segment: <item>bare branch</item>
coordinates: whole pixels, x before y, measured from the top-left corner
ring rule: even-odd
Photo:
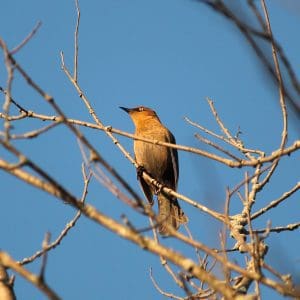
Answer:
[[[41,278],[41,277],[34,274],[30,272],[24,268],[10,257],[6,252],[0,251],[0,264],[7,268],[11,269],[20,275],[35,286],[46,295],[49,299],[54,300],[59,300],[60,298]]]

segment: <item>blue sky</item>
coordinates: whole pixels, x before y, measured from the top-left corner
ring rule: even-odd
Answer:
[[[193,137],[197,131],[183,120],[184,115],[212,130],[218,130],[205,99],[212,98],[219,113],[228,128],[234,132],[241,128],[245,145],[254,148],[260,148],[270,154],[279,145],[282,126],[277,89],[273,86],[248,45],[233,25],[204,5],[194,1],[180,0],[150,1],[140,0],[80,1],[81,19],[79,43],[79,82],[103,123],[133,133],[133,125],[126,114],[117,106],[131,107],[144,104],[155,109],[163,122],[175,135],[178,143],[210,150]],[[154,288],[149,276],[149,268],[153,267],[153,273],[160,286],[171,293],[179,292],[175,284],[160,265],[158,258],[141,250],[82,217],[58,248],[50,252],[46,274],[47,281],[63,299],[164,299]],[[73,1],[22,1],[13,0],[4,2],[0,13],[0,34],[10,48],[16,46],[32,29],[39,20],[42,26],[32,40],[15,57],[42,88],[52,95],[68,117],[91,121],[89,114],[60,67],[60,51],[64,51],[66,64],[71,68],[73,63],[73,39],[76,13]],[[31,255],[40,248],[45,232],[50,231],[54,239],[75,213],[73,209],[17,180],[0,171],[1,203],[0,220],[1,249],[8,251],[16,260]],[[15,145],[79,197],[82,191],[81,156],[76,140],[66,128],[59,127],[34,140],[18,141]],[[179,191],[216,210],[223,211],[226,186],[233,187],[244,178],[244,170],[230,170],[224,166],[195,155],[179,152],[180,172]],[[273,33],[284,48],[299,75],[299,40],[300,10],[295,1],[267,1]],[[287,232],[279,235],[273,234],[267,241],[271,248],[267,260],[282,272],[290,272],[299,277],[299,233]],[[291,159],[285,157],[270,184],[258,197],[254,210],[262,207],[292,187],[299,179],[299,153]],[[120,172],[139,193],[135,170],[104,133],[89,129],[81,129],[108,162]],[[118,220],[123,212],[138,226],[146,225],[145,219],[128,209],[93,179],[87,200],[102,211]],[[219,224],[183,203],[182,207],[190,219],[190,227],[195,237],[213,247],[218,245]],[[13,97],[26,108],[42,114],[53,115],[53,110],[16,75],[13,88]],[[275,226],[299,222],[299,199],[294,197],[258,222],[259,229],[270,219]],[[17,276],[15,287],[19,299],[44,299],[43,294]],[[14,132],[21,133],[46,124],[35,120],[26,120],[15,124]],[[294,116],[290,121],[289,142],[299,139],[299,127]],[[120,136],[121,143],[132,153],[132,141]],[[237,212],[240,207],[238,198],[234,198],[231,211]],[[0,82],[3,87],[6,77],[1,63],[0,70]],[[39,261],[27,267],[37,273],[40,265]],[[166,244],[176,248],[175,241],[167,240]],[[268,289],[263,289],[263,295],[270,296]],[[284,263],[277,259],[283,253]],[[180,246],[181,251],[191,251]]]

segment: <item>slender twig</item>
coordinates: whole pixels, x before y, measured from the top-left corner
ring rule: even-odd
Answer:
[[[170,275],[176,284],[181,288],[183,288],[183,284],[182,282],[173,271],[169,265],[167,261],[164,257],[160,256],[160,260],[161,264],[164,268]],[[149,217],[149,221],[152,229],[153,235],[154,240],[158,243],[159,243],[159,240],[157,232],[157,227],[155,223],[154,225],[154,220],[157,224],[157,220],[152,218],[153,217]]]
[[[293,188],[286,192],[281,195],[278,199],[271,201],[268,205],[256,212],[251,215],[251,220],[252,220],[260,216],[269,210],[275,207],[288,198],[293,194],[300,189],[300,182],[298,182]]]
[[[11,56],[12,55],[16,54],[19,50],[25,46],[36,33],[41,26],[43,22],[39,21],[37,23],[30,33],[26,36],[22,42],[10,51]]]
[[[57,238],[53,242],[49,244],[42,250],[38,251],[33,255],[30,257],[25,258],[21,261],[17,262],[23,265],[30,263],[42,255],[43,255],[44,251],[48,251],[53,249],[57,247],[67,235],[70,230],[75,227],[76,224],[81,215],[81,211],[79,209],[78,211],[74,217],[71,221],[67,223],[65,227]],[[83,163],[82,166],[82,171],[84,182],[84,186],[80,202],[84,203],[87,195],[88,187],[91,177],[91,173],[87,174],[86,173]]]
[[[282,134],[282,138],[281,142],[280,149],[283,150],[287,141],[288,130],[287,113],[284,91],[284,87],[281,73],[275,45],[274,46],[274,41],[271,27],[267,8],[264,0],[261,0],[261,5],[262,5],[265,16],[266,24],[267,31],[270,37],[272,49],[272,54],[274,62],[277,80],[278,80],[279,96],[279,100],[281,108],[282,114],[283,123]]]
[[[9,256],[7,253],[0,251],[0,264],[6,267],[7,268],[9,268],[20,275],[44,293],[49,299],[54,300],[59,300],[60,298],[55,292],[55,291],[50,288],[40,277],[30,272],[23,267]]]
[[[297,223],[289,224],[285,226],[280,226],[272,228],[261,229],[253,230],[254,233],[265,233],[266,231],[271,232],[279,233],[285,231],[292,231],[298,229],[300,226],[300,222]]]
[[[76,83],[78,79],[78,39],[80,20],[80,11],[79,4],[78,0],[75,0],[76,9],[77,13],[77,16],[74,40],[74,71],[73,78]]]
[[[48,125],[38,129],[21,134],[12,134],[11,133],[10,138],[14,140],[19,139],[30,139],[35,138],[44,133],[55,127],[61,123],[59,122],[55,123],[52,123]],[[0,134],[1,135],[2,135],[1,131]]]
[[[79,147],[83,160],[90,170],[91,174],[93,174],[94,178],[107,188],[110,192],[127,205],[144,214],[144,210],[141,210],[139,203],[133,199],[131,199],[120,190],[114,183],[104,172],[97,163],[97,162],[98,161],[94,162],[92,154],[91,155],[89,159],[87,156],[83,145],[79,139],[77,139],[77,140]]]
[[[9,114],[11,102],[11,93],[12,85],[14,77],[14,68],[12,63],[11,63],[9,51],[5,42],[0,38],[0,46],[3,50],[4,54],[4,60],[6,68],[7,74],[6,87],[5,100],[3,105],[4,119],[4,132],[5,140],[8,142],[10,138],[10,131],[11,127],[9,118]]]
[[[224,133],[231,145],[235,147],[240,151],[250,160],[251,160],[255,159],[252,154],[253,153],[257,153],[258,151],[252,152],[254,151],[248,151],[248,149],[245,149],[245,148],[241,140],[240,141],[237,137],[233,137],[232,135],[220,118],[212,100],[208,98],[207,97],[207,101],[210,107],[212,113],[215,118],[215,119],[221,130]]]
[[[203,137],[199,134],[196,133],[195,136],[198,139],[202,142],[222,152],[233,159],[237,161],[241,161],[241,159],[225,149],[213,142]]]
[[[228,140],[232,141],[234,139],[232,135],[231,135],[229,131],[222,121],[217,112],[213,104],[213,101],[211,99],[207,98],[207,101],[210,107],[212,113],[215,119],[221,130],[227,138]]]
[[[182,300],[184,299],[181,297],[179,297],[171,293],[166,292],[161,289],[156,281],[153,276],[152,268],[151,267],[149,272],[150,274],[150,278],[154,286],[160,294],[171,299]]]

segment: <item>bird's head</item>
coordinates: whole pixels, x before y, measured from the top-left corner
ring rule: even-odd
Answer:
[[[159,119],[155,111],[149,108],[143,106],[139,106],[134,108],[130,108],[120,107],[120,108],[129,114],[135,125],[136,126],[138,126],[140,122],[144,122],[150,119],[155,119],[159,120]]]

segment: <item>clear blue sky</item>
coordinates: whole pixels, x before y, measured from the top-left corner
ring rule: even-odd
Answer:
[[[133,127],[127,115],[118,106],[130,107],[144,105],[155,109],[164,123],[175,135],[178,143],[207,149],[192,137],[196,131],[182,119],[186,116],[208,128],[218,130],[204,98],[212,98],[223,120],[234,133],[240,126],[245,144],[250,147],[261,148],[268,153],[279,145],[282,125],[277,92],[272,85],[245,40],[231,24],[204,5],[193,1],[184,0],[120,1],[103,0],[99,1],[80,1],[81,19],[79,46],[79,82],[103,123],[132,133]],[[164,299],[154,288],[149,276],[150,266],[159,285],[167,291],[175,293],[179,290],[160,264],[158,258],[141,250],[82,217],[58,248],[50,252],[46,274],[47,281],[63,299]],[[59,52],[64,50],[66,63],[71,67],[73,62],[73,39],[76,13],[73,1],[23,1],[11,0],[1,4],[0,19],[0,34],[11,48],[17,45],[32,29],[38,21],[42,21],[42,26],[36,35],[15,57],[42,87],[55,98],[68,117],[91,121],[89,114],[61,69]],[[73,209],[0,171],[1,204],[0,217],[0,247],[18,260],[31,255],[40,248],[45,232],[50,231],[54,239],[75,213]],[[79,197],[83,186],[81,174],[81,155],[75,138],[65,128],[57,128],[33,141],[20,141],[15,144]],[[231,170],[219,164],[197,156],[180,152],[180,174],[179,191],[216,210],[223,211],[226,186],[233,187],[243,179],[243,171]],[[299,29],[300,25],[300,8],[295,1],[267,1],[274,34],[281,43],[299,75],[300,55]],[[267,260],[282,272],[299,274],[299,232],[273,234],[267,241],[271,248]],[[139,191],[134,169],[103,132],[82,129],[103,156]],[[284,159],[269,188],[261,193],[254,208],[258,209],[292,187],[299,179],[299,154],[297,160]],[[102,186],[93,180],[87,201],[119,221],[123,212],[138,226],[145,226],[145,220],[125,207]],[[195,237],[211,246],[218,246],[218,224],[187,205],[181,204],[190,219],[190,226]],[[16,75],[13,92],[15,99],[29,110],[50,115],[55,112]],[[260,222],[259,229],[271,217],[273,226],[299,222],[299,198],[294,197]],[[44,299],[44,295],[18,276],[14,287],[19,299]],[[27,120],[15,124],[15,133],[21,133],[45,124],[39,121]],[[294,118],[290,124],[290,143],[299,136],[299,127]],[[119,137],[124,146],[132,153],[132,141]],[[2,87],[6,78],[1,61],[0,80]],[[38,273],[40,260],[27,268]],[[232,211],[238,210],[239,200],[235,197]],[[176,242],[169,240],[167,244],[176,247]],[[270,296],[269,291],[264,289],[262,295]]]

